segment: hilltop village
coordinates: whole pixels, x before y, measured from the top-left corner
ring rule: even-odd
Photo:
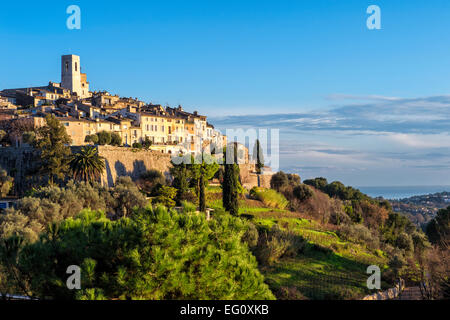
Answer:
[[[106,166],[100,178],[101,185],[113,186],[119,176],[129,176],[133,179],[137,179],[149,169],[158,170],[170,178],[171,160],[173,156],[206,153],[214,154],[220,158],[228,138],[207,121],[207,117],[196,112],[186,112],[181,106],[173,107],[144,102],[136,98],[122,97],[103,91],[90,91],[90,84],[85,73],[81,73],[81,61],[78,55],[62,55],[61,60],[61,83],[49,82],[46,86],[6,89],[0,90],[0,146],[4,147],[0,155],[0,166],[14,176],[14,188],[17,192],[26,188],[34,163],[30,150],[38,130],[46,125],[46,116],[51,115],[63,125],[71,140],[70,145],[75,152],[83,146],[94,145],[99,155],[105,159]],[[262,170],[264,174],[256,174],[255,163],[245,145],[237,144],[239,156],[240,176],[241,185],[249,189],[255,186],[269,187],[272,173],[270,168],[266,166]]]
[[[360,299],[404,299],[405,282],[426,299],[448,299],[448,219],[450,208],[439,210],[423,232],[402,214],[395,212],[388,200],[371,198],[353,187],[321,177],[301,181],[300,175],[282,172],[271,173],[258,139],[251,157],[245,145],[227,141],[234,159],[221,164],[206,152],[221,157],[226,138],[196,112],[148,103],[103,92],[92,92],[85,73],[81,73],[80,56],[66,55],[61,58],[61,82],[41,87],[6,89],[0,92],[0,235],[0,298],[81,300],[230,299],[240,300],[287,299]],[[90,274],[82,290],[71,290],[66,284],[67,266],[80,266]],[[377,286],[368,288],[368,266],[377,266],[383,273]],[[203,154],[198,164],[172,161],[181,152],[187,156]],[[428,292],[418,290],[419,283],[427,283]]]
[[[199,114],[195,111],[191,113],[186,111],[180,106],[174,108],[162,106],[158,104],[146,103],[136,98],[119,97],[106,91],[90,91],[86,73],[81,73],[81,66],[80,57],[76,55],[62,55],[61,60],[61,83],[50,82],[47,86],[7,89],[0,91],[0,121],[5,122],[13,128],[18,126],[28,128],[32,130],[45,124],[45,114],[54,114],[57,119],[66,126],[66,131],[71,136],[73,146],[81,146],[89,143],[91,136],[103,131],[117,134],[121,140],[118,144],[124,146],[131,146],[146,143],[150,146],[150,150],[171,154],[177,153],[197,153],[209,146],[215,149],[226,144],[226,138],[207,121],[207,117]],[[22,134],[11,134],[10,139],[17,147],[24,143]],[[16,125],[12,123],[19,121]]]

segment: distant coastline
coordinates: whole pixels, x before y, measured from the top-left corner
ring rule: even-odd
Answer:
[[[432,194],[442,192],[450,192],[450,185],[444,185],[442,186],[379,186],[361,187],[357,187],[360,191],[372,197],[382,197],[386,199],[401,199],[410,197],[414,196]]]

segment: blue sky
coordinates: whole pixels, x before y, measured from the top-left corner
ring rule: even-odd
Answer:
[[[71,53],[80,55],[83,69],[94,90],[105,89],[123,96],[137,97],[149,102],[174,105],[182,104],[187,110],[196,110],[211,117],[220,128],[245,125],[281,128],[280,163],[282,170],[298,172],[304,178],[321,175],[355,185],[419,185],[450,184],[450,175],[448,123],[450,118],[449,90],[450,86],[450,1],[442,0],[425,1],[421,0],[371,1],[356,0],[232,1],[60,1],[3,2],[0,14],[0,88],[20,87],[45,84],[48,80],[59,81],[60,55]],[[67,30],[65,9],[73,3],[81,7],[82,30]],[[366,25],[366,9],[371,3],[381,7],[382,30],[367,30]]]

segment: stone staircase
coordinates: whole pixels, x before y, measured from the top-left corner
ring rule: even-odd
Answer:
[[[418,286],[416,287],[409,287],[405,288],[398,298],[398,300],[422,300],[422,295],[419,287]]]

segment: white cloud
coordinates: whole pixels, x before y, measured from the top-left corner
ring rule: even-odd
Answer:
[[[450,135],[446,134],[414,134],[394,133],[390,133],[386,135],[386,139],[403,145],[415,148],[426,148],[424,149],[433,148],[445,148],[450,147]]]

